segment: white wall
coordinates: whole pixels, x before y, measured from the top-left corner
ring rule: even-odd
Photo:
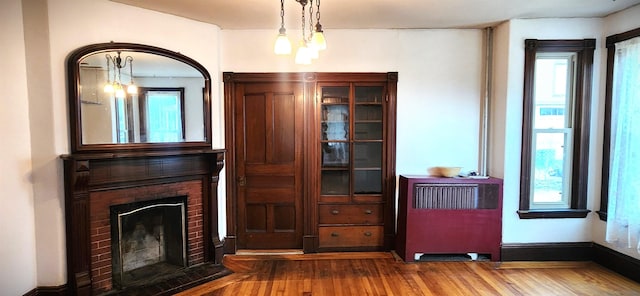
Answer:
[[[293,56],[274,56],[273,43],[278,31],[274,30],[222,30],[222,71],[243,72],[399,72],[398,91],[397,152],[397,173],[402,174],[426,174],[428,167],[441,165],[462,166],[466,170],[478,170],[479,107],[482,94],[483,31],[474,29],[455,30],[324,30],[329,49],[320,53],[320,58],[308,66],[294,65]],[[288,30],[289,36],[298,36],[299,32]],[[246,40],[251,40],[250,46]]]
[[[36,241],[34,219],[34,200],[32,184],[33,183],[30,141],[29,104],[28,99],[26,59],[23,25],[23,14],[20,0],[10,0],[0,3],[0,51],[4,56],[5,69],[11,69],[0,73],[0,87],[3,91],[2,107],[0,107],[0,134],[4,135],[0,156],[0,205],[0,241],[0,295],[21,295],[36,287]]]
[[[219,28],[212,25],[115,3],[105,0],[25,0],[35,13],[27,21],[35,22],[36,15],[44,8],[44,18],[48,17],[48,23],[40,24],[44,41],[32,41],[37,47],[23,48],[19,0],[8,10],[2,8],[3,20],[3,28],[13,28],[1,45],[10,45],[17,58],[8,61],[17,63],[10,75],[23,79],[12,79],[9,88],[15,91],[11,101],[17,105],[9,113],[1,118],[10,120],[11,124],[2,124],[3,132],[16,143],[6,155],[13,173],[2,181],[10,182],[9,198],[17,205],[8,215],[2,215],[2,225],[15,225],[15,229],[2,228],[2,237],[15,239],[20,242],[10,246],[20,246],[1,259],[12,259],[2,268],[16,273],[1,279],[11,281],[9,288],[23,293],[37,286],[56,286],[66,283],[66,270],[63,179],[60,155],[69,153],[68,118],[65,63],[67,55],[76,48],[90,44],[113,41],[148,44],[180,52],[200,62],[212,75],[213,108],[220,108],[221,104],[218,96],[219,64],[218,46]],[[219,148],[224,141],[221,129],[221,119],[214,119],[213,143],[215,148]],[[25,54],[29,56],[27,68],[29,79],[21,72],[25,67]],[[30,109],[26,109],[26,83],[29,88]],[[33,127],[31,131],[31,141],[37,141],[29,146],[29,122]],[[33,197],[29,185],[29,175],[33,176]],[[27,263],[18,268],[13,261]],[[15,219],[10,223],[5,223],[4,219]],[[37,254],[37,273],[34,265]],[[0,285],[0,291],[5,292],[5,287]],[[33,149],[31,159],[29,147]],[[34,220],[36,237],[34,242]]]
[[[541,19],[513,20],[500,25],[497,30],[495,79],[494,99],[496,108],[493,118],[495,125],[496,134],[492,144],[494,150],[492,162],[492,174],[504,178],[503,243],[569,242],[592,242],[591,220],[599,218],[593,212],[585,219],[520,219],[516,213],[519,208],[519,187],[521,147],[522,107],[524,72],[524,40],[528,38],[541,39],[574,39],[597,38],[593,72],[594,76],[593,99],[596,103],[600,89],[599,80],[601,70],[600,66],[602,19]],[[598,210],[594,196],[599,194],[595,185],[599,177],[599,167],[592,165],[587,172],[578,173],[589,173],[588,200],[588,209]],[[597,163],[599,146],[597,135],[593,132],[590,141],[590,163]],[[598,103],[592,106],[592,130],[596,130],[600,121],[598,115]]]
[[[604,19],[604,27],[601,38],[601,44],[603,48],[601,52],[601,66],[602,71],[606,71],[606,57],[607,53],[605,47],[605,43],[606,37],[615,34],[621,33],[638,28],[640,28],[640,4],[619,13],[610,15]],[[620,248],[605,241],[606,222],[596,219],[592,219],[592,227],[593,241],[607,247],[636,258],[640,260],[640,254],[634,249]],[[599,81],[601,87],[598,96],[599,113],[597,114],[600,123],[604,121],[604,101],[605,95],[606,75],[602,74]],[[599,189],[600,191],[600,177],[602,161],[598,157],[595,164],[595,170],[598,176],[596,184],[597,189],[594,201],[594,210],[599,210],[600,198]],[[604,128],[602,124],[598,124],[597,129],[598,144],[602,142]],[[598,150],[598,155],[602,155],[602,145],[600,144],[596,147]]]

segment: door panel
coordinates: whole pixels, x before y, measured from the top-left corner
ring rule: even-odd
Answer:
[[[246,83],[237,85],[235,98],[236,164],[237,219],[238,233],[237,247],[241,249],[261,249],[302,248],[303,219],[302,214],[302,161],[303,117],[302,83]]]

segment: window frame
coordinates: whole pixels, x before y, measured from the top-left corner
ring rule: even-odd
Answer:
[[[552,40],[525,39],[523,112],[521,168],[520,181],[520,201],[518,214],[521,219],[546,218],[585,218],[590,211],[587,207],[587,174],[582,172],[588,172],[591,100],[593,73],[593,62],[596,39]],[[533,120],[536,110],[534,104],[534,81],[536,57],[537,53],[552,53],[555,52],[576,53],[575,86],[575,99],[572,109],[574,118],[573,125],[573,148],[571,152],[572,161],[571,168],[571,195],[568,209],[530,209],[532,154],[532,147]]]
[[[179,92],[179,98],[181,121],[182,142],[184,142],[186,138],[185,115],[185,87],[140,87],[138,98],[138,102],[139,106],[138,109],[140,124],[140,136],[141,142],[148,142],[149,132],[146,124],[148,115],[147,112],[147,93],[153,91],[172,91]]]
[[[615,44],[619,42],[628,40],[633,38],[640,37],[640,27],[632,30],[606,37],[607,59],[605,95],[604,129],[603,142],[602,170],[601,187],[600,210],[596,211],[601,221],[607,221],[608,204],[609,198],[608,199],[609,169],[611,154],[610,155],[611,135],[610,131],[611,125],[612,97],[613,87],[613,81],[615,54],[616,50]]]

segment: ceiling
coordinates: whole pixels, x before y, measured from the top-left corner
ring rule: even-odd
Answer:
[[[640,0],[446,0],[442,1],[426,0],[321,0],[321,23],[325,29],[386,29],[409,28],[417,29],[432,28],[484,28],[510,19],[523,18],[547,18],[602,17],[638,4]],[[216,25],[223,29],[279,29],[280,2],[276,0],[111,0],[111,1],[171,14]],[[297,29],[301,26],[301,6],[295,0],[285,0],[285,27]]]

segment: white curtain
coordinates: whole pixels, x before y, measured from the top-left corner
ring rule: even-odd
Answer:
[[[611,115],[611,135],[608,200],[608,207],[606,240],[611,243],[624,248],[634,248],[640,253],[640,102],[640,36],[632,39],[617,43],[614,64],[614,70]]]

